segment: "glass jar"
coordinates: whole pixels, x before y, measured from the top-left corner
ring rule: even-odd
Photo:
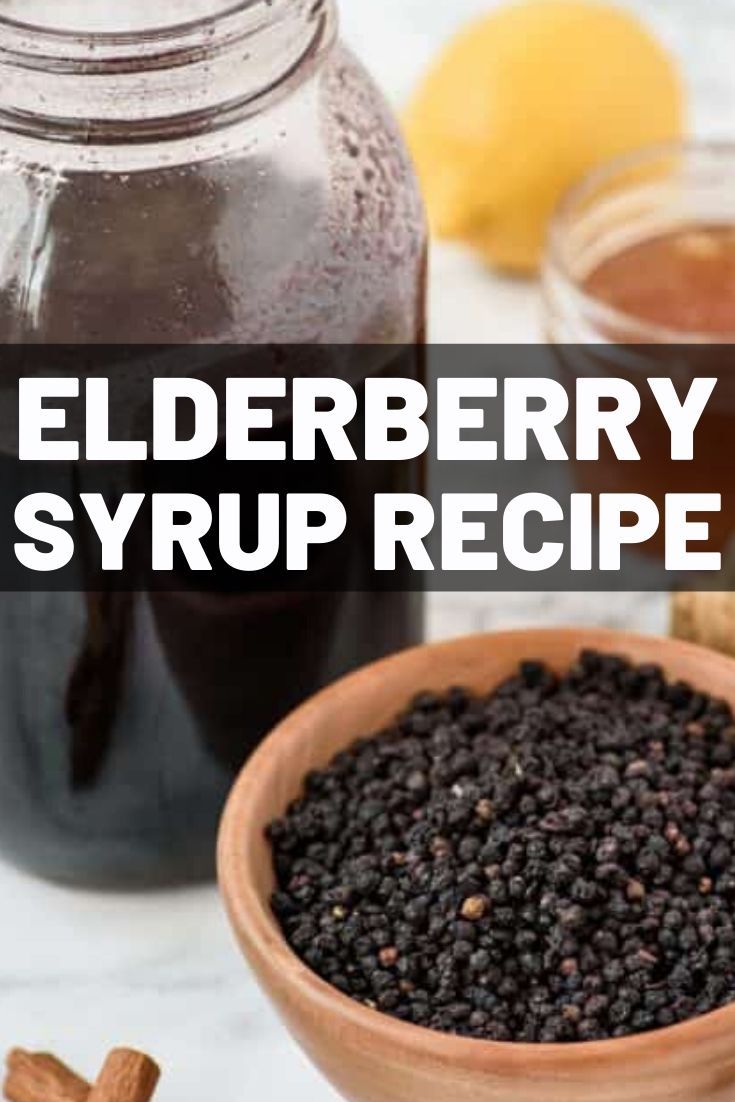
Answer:
[[[129,346],[117,368],[133,395],[150,389],[150,379],[133,352],[140,345],[394,345],[420,347],[424,339],[426,241],[422,207],[410,164],[391,113],[358,62],[338,41],[332,0],[245,0],[230,6],[205,0],[123,5],[25,1],[4,5],[0,28],[0,337],[5,344]],[[13,860],[50,878],[94,885],[148,885],[204,877],[212,873],[217,817],[234,772],[270,726],[305,695],[350,668],[421,638],[422,602],[416,595],[345,590],[335,575],[335,593],[250,595],[240,592],[107,592],[103,578],[89,577],[82,593],[9,593],[2,595],[0,845]],[[346,476],[345,494],[368,494],[392,473],[355,463],[354,486]],[[204,466],[195,476],[211,480],[222,473]],[[361,561],[348,576],[359,581]]]
[[[692,142],[650,148],[619,158],[594,171],[564,198],[552,223],[543,274],[546,337],[552,342],[564,383],[572,396],[576,377],[600,374],[626,378],[638,385],[643,401],[634,434],[642,462],[618,463],[607,444],[602,445],[599,462],[576,464],[577,483],[587,492],[645,493],[663,508],[667,493],[692,493],[717,488],[723,494],[722,511],[708,516],[712,548],[725,548],[735,536],[735,482],[728,456],[735,428],[735,389],[729,349],[735,340],[735,146],[728,142]],[[718,377],[717,389],[697,427],[695,462],[671,461],[668,429],[644,381],[649,376],[670,376],[683,398],[695,376]],[[663,551],[663,535],[647,545],[654,553]]]
[[[641,301],[633,310],[631,295],[614,299],[601,293],[595,275],[610,259],[645,244],[719,228],[735,234],[735,144],[712,141],[658,146],[620,157],[590,173],[562,201],[552,222],[543,272],[546,333],[557,344],[677,345],[720,344],[731,342],[735,333],[729,326],[724,330],[684,312],[693,303]],[[703,286],[694,267],[687,270],[689,299],[711,295],[717,286]],[[732,304],[729,287],[719,286],[720,294]],[[662,285],[659,294],[673,293],[673,287]],[[650,285],[659,273],[654,269],[648,271]]]

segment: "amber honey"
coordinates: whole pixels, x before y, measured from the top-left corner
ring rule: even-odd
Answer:
[[[687,227],[642,240],[606,258],[589,273],[583,284],[585,291],[599,301],[650,326],[664,328],[680,335],[683,343],[689,334],[716,336],[735,335],[735,225],[700,225]]]
[[[589,175],[563,201],[553,220],[544,269],[545,324],[548,337],[556,350],[561,379],[573,394],[576,376],[607,375],[626,378],[638,387],[643,407],[631,431],[642,460],[620,463],[610,449],[602,448],[599,462],[576,464],[575,487],[596,494],[604,492],[640,493],[652,498],[663,512],[666,493],[720,493],[722,511],[690,518],[709,522],[710,540],[692,550],[735,549],[735,464],[731,461],[735,429],[735,143],[693,142],[646,150],[614,161]],[[682,401],[695,377],[715,377],[718,381],[695,431],[693,461],[671,461],[670,435],[645,381],[651,377],[670,377]]]
[[[643,405],[633,433],[642,459],[639,463],[619,463],[609,449],[601,452],[601,460],[579,476],[588,490],[647,494],[663,509],[666,493],[722,493],[722,511],[693,518],[709,521],[710,548],[724,549],[735,539],[735,468],[731,459],[735,428],[735,380],[728,341],[735,338],[735,224],[690,225],[644,239],[608,256],[589,272],[581,287],[592,300],[612,309],[604,324],[604,338],[610,342],[630,343],[625,326],[619,333],[616,318],[640,323],[645,348],[636,347],[630,372],[619,361],[615,372],[639,385]],[[716,376],[719,381],[696,430],[694,461],[675,462],[670,459],[668,432],[644,384],[645,376],[672,376],[682,400],[694,376]],[[600,352],[590,349],[590,368],[600,370]]]

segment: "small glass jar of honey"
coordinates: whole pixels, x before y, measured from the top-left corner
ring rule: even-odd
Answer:
[[[653,148],[622,158],[592,173],[564,199],[552,224],[544,274],[547,334],[554,343],[676,344],[727,344],[735,341],[735,143],[692,143]]]
[[[627,378],[638,384],[651,376],[671,376],[680,397],[685,396],[694,376],[717,376],[717,387],[696,429],[694,462],[671,462],[665,425],[641,385],[642,406],[635,437],[642,462],[618,463],[611,452],[592,465],[578,464],[576,480],[587,491],[639,492],[662,504],[667,492],[722,492],[722,512],[709,518],[711,549],[727,547],[735,536],[735,466],[731,459],[735,428],[735,377],[730,356],[735,342],[735,143],[688,143],[643,150],[596,170],[565,197],[553,221],[543,274],[546,335],[553,345],[562,380],[573,395],[575,376],[602,374]]]

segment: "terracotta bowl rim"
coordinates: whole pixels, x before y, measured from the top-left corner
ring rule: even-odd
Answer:
[[[532,635],[536,642],[561,638],[585,648],[601,649],[625,655],[626,645],[643,648],[650,657],[636,655],[636,660],[664,664],[671,652],[704,660],[733,679],[732,701],[735,710],[735,660],[704,647],[665,636],[636,633],[611,628],[562,626],[537,628],[531,627],[467,635],[412,647],[355,670],[327,686],[288,714],[261,743],[235,782],[223,813],[218,840],[218,875],[221,894],[233,928],[250,957],[278,976],[290,1002],[309,1004],[316,1020],[325,1015],[387,1047],[398,1058],[426,1062],[428,1057],[439,1064],[502,1074],[503,1070],[534,1077],[552,1070],[557,1077],[595,1064],[598,1068],[630,1059],[639,1063],[674,1054],[684,1048],[735,1036],[735,1002],[680,1023],[627,1037],[585,1042],[556,1043],[497,1041],[460,1037],[396,1019],[383,1012],[370,1009],[328,984],[307,966],[286,942],[267,899],[263,899],[251,879],[251,856],[243,842],[257,829],[249,818],[249,796],[267,779],[274,746],[298,736],[303,726],[312,724],[323,704],[338,688],[357,687],[366,672],[389,668],[423,652],[435,654],[478,644],[502,646],[504,641]],[[545,654],[536,647],[531,657],[543,659]],[[715,686],[712,696],[722,696]]]

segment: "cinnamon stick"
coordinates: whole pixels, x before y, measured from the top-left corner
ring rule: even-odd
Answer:
[[[98,1078],[88,1095],[88,1102],[149,1102],[154,1093],[160,1077],[160,1068],[150,1057],[129,1049],[120,1048],[111,1051],[107,1058]]]
[[[29,1052],[19,1049],[11,1050],[6,1059],[7,1073],[4,1088],[4,1095],[8,1102],[150,1102],[160,1078],[160,1071],[156,1063],[148,1056],[130,1049],[120,1048],[110,1052],[95,1084],[91,1085],[50,1054]]]
[[[9,1053],[6,1061],[7,1073],[4,1086],[4,1094],[8,1102],[87,1102],[91,1085],[54,1057],[45,1053],[30,1053],[18,1048]]]

